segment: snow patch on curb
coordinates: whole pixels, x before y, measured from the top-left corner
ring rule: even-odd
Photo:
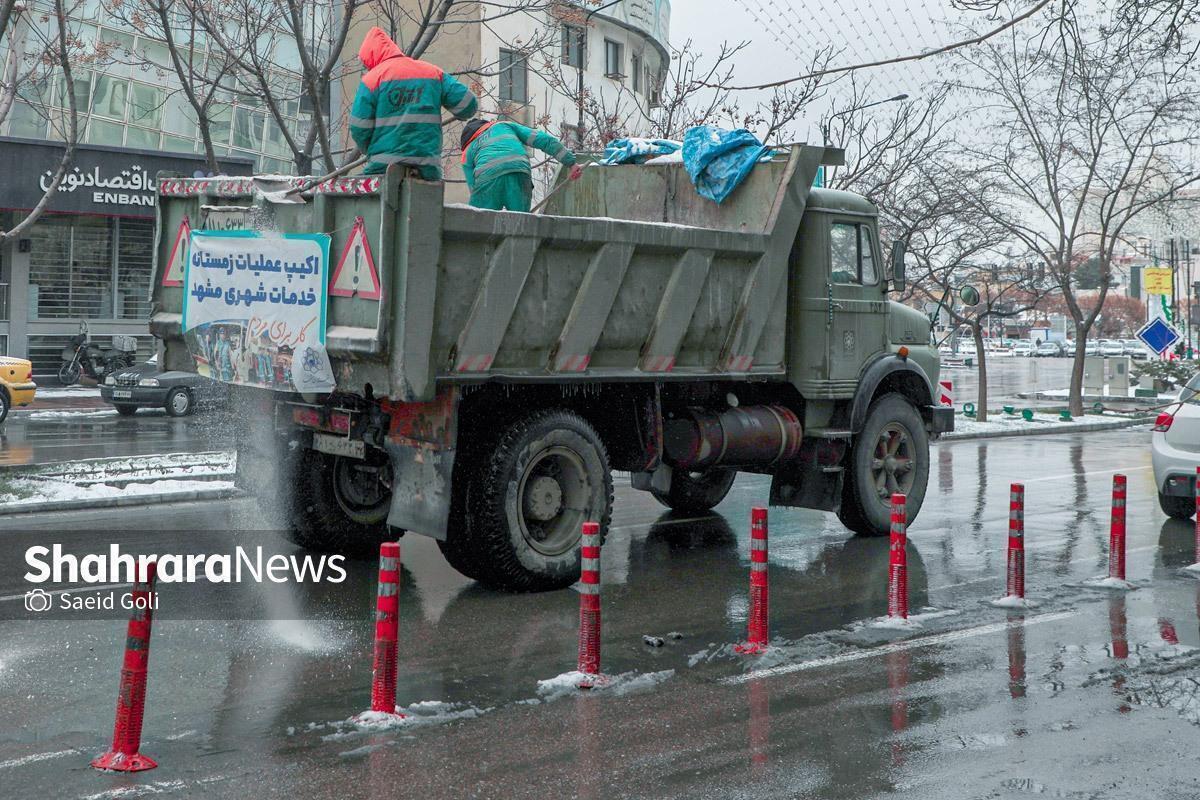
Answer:
[[[44,478],[21,478],[13,481],[8,485],[9,492],[0,496],[0,503],[9,511],[35,508],[44,504],[66,501],[87,500],[103,500],[144,496],[182,495],[200,491],[230,491],[234,489],[233,481],[183,480],[159,480],[143,483],[133,483],[120,488],[103,484],[80,485],[60,480]]]
[[[107,410],[90,411],[58,410],[36,411],[29,413],[28,418],[32,420],[69,419],[106,418],[117,416],[117,412],[114,408]]]

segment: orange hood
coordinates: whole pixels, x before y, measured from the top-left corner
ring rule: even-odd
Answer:
[[[372,69],[385,60],[391,58],[405,55],[400,47],[379,27],[372,27],[365,36],[358,53],[359,59],[368,70]]]

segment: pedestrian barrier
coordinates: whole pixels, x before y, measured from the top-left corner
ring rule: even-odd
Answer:
[[[602,683],[600,670],[601,652],[600,565],[601,544],[599,523],[585,521],[582,528],[580,607],[578,670],[583,675],[576,686],[581,689],[590,689]]]
[[[907,564],[906,544],[907,546],[906,497],[903,493],[893,493],[892,498],[888,587],[888,618],[908,619]]]
[[[373,661],[371,712],[380,712],[402,717],[396,710],[396,694],[398,674],[398,621],[401,553],[399,542],[384,542],[380,547]]]
[[[133,610],[127,628],[127,636],[119,687],[111,749],[91,762],[93,768],[110,771],[133,772],[154,769],[158,763],[139,752],[145,705],[149,648],[154,604],[154,589],[157,567],[156,562],[150,561],[137,567],[137,577],[131,595]]]
[[[1122,474],[1115,474],[1113,478],[1109,552],[1109,565],[1108,576],[1122,581],[1126,580],[1126,510],[1127,488],[1126,476]]]
[[[750,566],[750,598],[746,642],[735,647],[736,652],[749,655],[758,655],[766,650],[769,637],[768,543],[768,530],[767,509],[762,507],[753,507],[751,513]]]
[[[946,380],[939,380],[939,405],[954,407],[953,390],[953,382]]]

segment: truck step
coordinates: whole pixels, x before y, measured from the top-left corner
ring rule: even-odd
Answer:
[[[816,438],[834,440],[848,440],[853,438],[853,432],[849,430],[837,429],[825,429],[813,428],[815,429],[806,430],[804,434],[806,438]]]

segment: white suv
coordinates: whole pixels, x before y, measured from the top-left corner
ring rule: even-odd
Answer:
[[[1160,506],[1167,515],[1182,520],[1192,516],[1195,510],[1195,481],[1200,460],[1200,373],[1190,379],[1181,392],[1179,405],[1159,414],[1152,432],[1152,461]]]

